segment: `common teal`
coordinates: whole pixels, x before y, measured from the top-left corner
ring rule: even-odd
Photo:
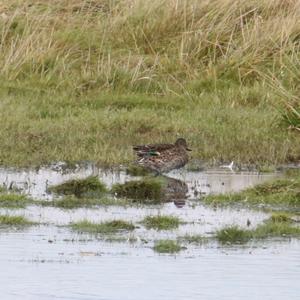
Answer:
[[[169,172],[173,169],[177,169],[183,167],[188,161],[188,156],[187,152],[192,150],[188,148],[186,140],[184,138],[180,138],[176,140],[175,144],[156,144],[142,145],[134,146],[133,149],[136,153],[138,157],[137,163],[147,169],[155,172],[158,174]]]

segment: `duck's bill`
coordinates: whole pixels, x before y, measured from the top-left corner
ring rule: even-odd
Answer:
[[[188,148],[185,149],[188,151],[192,151],[192,149]]]

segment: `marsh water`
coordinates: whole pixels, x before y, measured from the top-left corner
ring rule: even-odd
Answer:
[[[0,228],[0,285],[1,299],[31,299],[35,300],[52,299],[101,299],[105,300],[134,299],[138,300],[169,299],[300,299],[300,242],[295,239],[272,239],[259,242],[252,242],[242,246],[223,246],[214,241],[197,245],[185,243],[186,249],[175,255],[155,253],[152,248],[155,241],[161,239],[173,239],[187,235],[199,235],[209,237],[217,230],[227,225],[236,224],[247,229],[247,220],[251,221],[250,228],[264,221],[270,215],[266,212],[239,207],[223,208],[205,206],[200,199],[205,194],[238,191],[273,178],[281,174],[260,174],[256,172],[236,172],[225,169],[212,169],[199,172],[177,171],[167,175],[183,181],[188,185],[188,198],[179,204],[171,202],[155,206],[105,206],[65,210],[53,207],[29,206],[24,209],[1,209],[0,214],[22,215],[41,224],[24,229],[10,228]],[[61,183],[69,179],[82,178],[92,175],[97,176],[108,186],[118,182],[123,182],[133,179],[123,171],[102,170],[91,164],[68,169],[61,163],[36,169],[0,169],[0,184],[20,191],[36,199],[47,201],[53,196],[46,192],[48,186]],[[123,234],[112,239],[73,232],[67,225],[83,219],[98,222],[117,219],[129,220],[138,226],[133,233]],[[146,215],[175,215],[185,222],[177,230],[169,231],[147,230],[139,223]]]

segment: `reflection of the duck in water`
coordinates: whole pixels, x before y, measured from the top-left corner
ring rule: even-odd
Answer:
[[[185,199],[187,198],[188,188],[187,184],[185,182],[178,179],[173,178],[165,176],[164,177],[164,178],[167,182],[165,189],[165,201],[168,202],[174,202],[175,206],[179,208],[182,208],[185,204]]]

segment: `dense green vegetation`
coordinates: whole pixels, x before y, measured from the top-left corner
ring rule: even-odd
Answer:
[[[80,197],[84,197],[93,198],[102,196],[105,191],[106,193],[106,188],[104,184],[101,182],[99,180],[96,176],[91,176],[84,179],[76,179],[70,180],[59,185],[48,187],[48,191],[58,194],[67,195],[73,195],[80,198]]]
[[[166,184],[166,180],[162,177],[149,177],[144,178],[140,180],[134,180],[126,182],[123,184],[115,184],[112,188],[112,193],[119,197],[123,197],[128,198],[140,203],[161,203],[164,198],[164,188]]]
[[[178,217],[172,216],[157,215],[157,216],[146,216],[142,222],[147,229],[166,230],[168,230],[177,229],[181,223],[182,223]]]
[[[299,27],[300,9],[296,1],[266,0],[165,1],[132,0],[129,6],[127,0],[112,1],[108,0],[42,0],[2,0],[0,7],[0,138],[0,163],[10,165],[35,165],[55,160],[94,160],[106,166],[133,160],[131,144],[161,141],[172,142],[179,136],[185,137],[193,150],[192,157],[208,160],[232,160],[245,163],[278,164],[283,162],[299,160],[300,147],[299,120],[299,65]]]
[[[116,233],[122,231],[131,231],[135,229],[135,226],[131,223],[121,220],[116,220],[100,223],[94,223],[87,220],[84,220],[79,222],[71,224],[71,228],[76,231],[85,233],[98,234],[111,234]]]
[[[160,240],[156,242],[153,248],[154,251],[160,253],[169,253],[171,254],[179,252],[184,249],[178,242],[171,240]]]

